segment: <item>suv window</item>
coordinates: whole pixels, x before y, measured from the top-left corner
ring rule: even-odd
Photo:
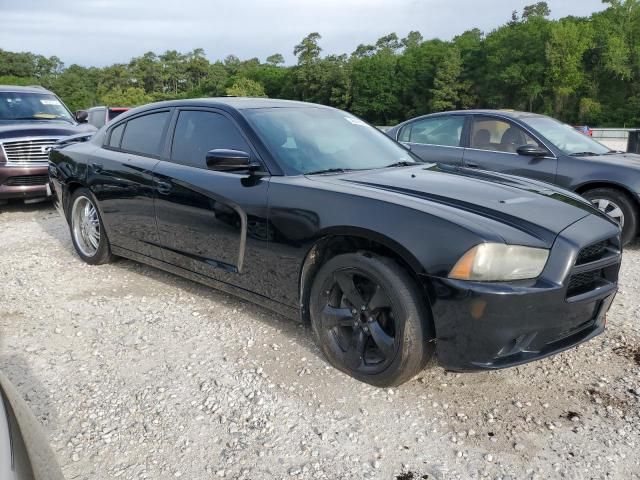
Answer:
[[[97,128],[101,128],[105,123],[105,108],[99,108],[97,109],[93,109],[88,112],[88,123],[96,127]]]
[[[125,127],[126,123],[123,123],[112,129],[108,144],[111,148],[120,148],[120,144]]]
[[[516,153],[518,148],[525,145],[531,145],[540,146],[536,141],[521,128],[509,122],[498,119],[486,117],[476,117],[473,122],[470,147],[482,150],[512,153]]]
[[[152,156],[157,156],[161,154],[164,129],[171,113],[167,111],[149,114],[129,120],[126,125],[126,128],[122,137],[121,149],[138,154]]]
[[[403,128],[399,136],[399,141],[405,142],[425,144],[457,147],[461,146],[461,138],[465,120],[464,116],[457,115],[455,116],[441,116],[419,120],[408,125]]]
[[[173,139],[171,158],[173,162],[200,168],[206,168],[206,152],[215,149],[230,149],[250,152],[250,148],[233,122],[223,115],[218,113],[203,111],[181,111],[178,118]]]

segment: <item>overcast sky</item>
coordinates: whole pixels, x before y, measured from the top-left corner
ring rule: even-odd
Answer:
[[[222,59],[230,53],[244,59],[258,56],[262,60],[272,53],[282,53],[289,64],[293,62],[292,47],[309,32],[316,31],[322,35],[321,45],[324,53],[351,53],[359,43],[374,43],[376,39],[390,32],[395,32],[402,37],[412,30],[418,30],[427,38],[449,39],[465,30],[476,27],[489,31],[508,21],[514,9],[521,11],[524,5],[535,3],[534,0],[222,0],[0,0],[0,48],[13,51],[30,51],[48,56],[57,55],[67,65],[74,63],[100,66],[127,61],[148,51],[159,53],[173,48],[183,52],[202,46],[210,60]],[[548,0],[554,18],[570,15],[585,16],[603,8],[601,0]]]

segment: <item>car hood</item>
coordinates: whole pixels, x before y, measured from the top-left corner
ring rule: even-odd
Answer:
[[[548,184],[496,173],[435,165],[385,169],[326,176],[314,176],[310,178],[331,182],[346,183],[366,189],[368,194],[388,201],[392,198],[398,203],[416,199],[425,203],[445,206],[505,225],[527,233],[549,245],[562,230],[590,214],[603,216],[581,197]]]
[[[578,158],[605,164],[632,167],[640,169],[640,155],[632,153],[613,153],[609,154],[592,156],[579,156]]]
[[[63,137],[85,132],[95,131],[95,128],[87,124],[73,125],[67,122],[59,121],[22,121],[20,122],[0,122],[0,140],[4,139],[13,138],[46,136],[59,137]]]

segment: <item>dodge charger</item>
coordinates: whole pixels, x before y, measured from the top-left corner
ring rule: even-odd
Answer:
[[[282,314],[309,323],[320,349],[332,365],[360,380],[378,386],[399,385],[422,371],[434,354],[443,367],[459,371],[503,368],[536,360],[580,344],[604,331],[607,313],[616,292],[621,253],[620,225],[575,194],[543,182],[466,168],[424,163],[414,153],[353,115],[328,107],[299,102],[243,98],[214,98],[163,102],[132,109],[98,131],[88,142],[59,145],[49,155],[50,185],[57,205],[69,226],[73,244],[81,260],[93,265],[105,264],[117,256],[136,260],[253,301]]]

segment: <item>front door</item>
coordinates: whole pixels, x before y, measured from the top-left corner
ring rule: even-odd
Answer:
[[[154,180],[156,187],[156,215],[160,242],[166,262],[215,279],[265,295],[264,283],[255,272],[266,249],[268,240],[267,209],[268,178],[250,177],[245,173],[227,173],[208,170],[206,164],[206,152],[215,149],[227,149],[240,150],[255,155],[244,136],[231,118],[220,112],[204,109],[183,109],[178,112],[173,137],[170,161],[160,161],[154,169]]]
[[[464,164],[468,167],[527,177],[551,183],[555,183],[557,167],[557,160],[551,152],[546,157],[536,157],[521,155],[516,152],[518,148],[525,145],[533,145],[546,148],[536,140],[518,125],[503,119],[484,116],[473,116],[470,134],[470,145],[464,152]]]

